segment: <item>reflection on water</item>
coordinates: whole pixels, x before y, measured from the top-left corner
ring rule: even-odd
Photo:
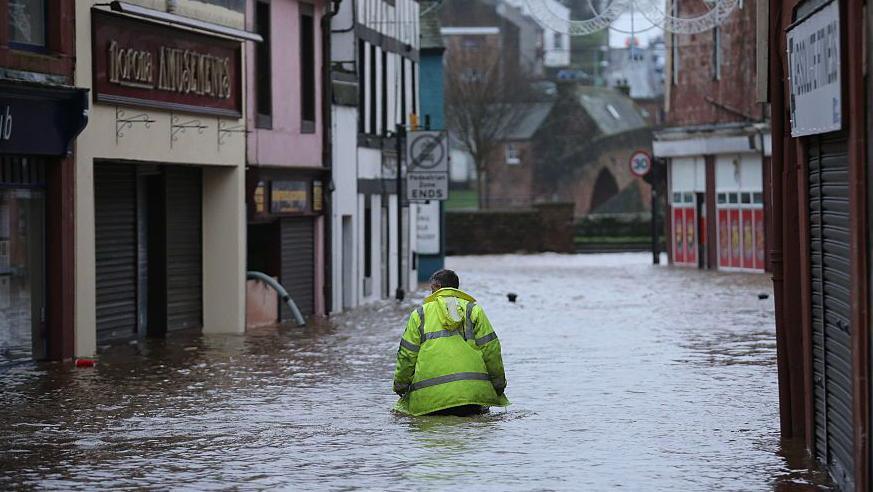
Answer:
[[[601,490],[620,486],[634,490],[801,490],[823,484],[824,476],[809,471],[801,446],[779,443],[772,300],[758,300],[758,293],[771,290],[765,276],[717,275],[648,266],[646,255],[564,256],[453,258],[449,264],[460,272],[462,284],[483,304],[502,341],[513,406],[469,419],[447,416],[414,418],[390,413],[393,363],[405,315],[416,302],[374,304],[306,329],[284,327],[261,329],[243,336],[195,336],[149,341],[107,350],[94,370],[76,370],[62,364],[16,366],[0,373],[4,389],[0,397],[0,487],[33,486],[64,489],[110,487],[252,488],[426,490],[466,486],[491,490]],[[506,302],[506,291],[519,293],[517,305]]]

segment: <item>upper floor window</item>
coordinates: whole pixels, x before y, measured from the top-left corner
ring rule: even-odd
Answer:
[[[316,77],[315,44],[315,26],[313,5],[307,4],[300,4],[300,36],[301,98],[301,108],[302,130],[305,134],[315,132],[316,108]]]
[[[506,164],[511,165],[517,165],[521,163],[521,152],[519,148],[516,144],[512,143],[506,143],[505,148]]]
[[[558,50],[562,50],[563,48],[563,37],[561,33],[559,32],[553,32],[553,43],[554,49]]]
[[[46,9],[46,0],[9,0],[8,8],[9,24],[9,42],[13,47],[27,49],[43,49],[47,47],[46,26],[47,22]]]
[[[272,86],[271,63],[271,20],[270,3],[260,0],[256,4],[255,18],[256,30],[263,37],[263,42],[257,44],[255,61],[256,75],[256,107],[257,111],[256,126],[260,128],[272,128]]]
[[[719,27],[715,27],[713,30],[713,51],[712,55],[713,75],[714,80],[720,80],[722,75],[721,64],[722,66],[721,43],[721,31]]]

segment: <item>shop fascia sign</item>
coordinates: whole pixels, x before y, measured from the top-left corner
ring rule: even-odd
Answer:
[[[241,114],[241,47],[239,42],[197,33],[105,12],[95,9],[92,13],[93,45],[94,95],[95,102],[153,107],[170,111],[181,111],[239,118]]]
[[[787,33],[787,40],[790,75],[790,101],[792,136],[797,137],[834,132],[842,129],[842,101],[840,19],[839,2],[832,1],[793,25]]]
[[[44,87],[30,87],[24,84],[0,85],[0,154],[64,156],[68,154],[71,142],[84,128],[87,123],[88,111],[88,102],[87,91],[79,89]]]

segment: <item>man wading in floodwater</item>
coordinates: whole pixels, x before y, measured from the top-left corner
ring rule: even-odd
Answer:
[[[506,406],[510,403],[503,393],[506,386],[500,343],[483,310],[472,297],[460,290],[458,276],[452,270],[440,270],[431,277],[432,294],[424,300],[424,304],[411,313],[398,351],[394,380],[394,391],[402,397],[394,409],[415,416],[437,413],[462,416],[483,413],[489,406]]]

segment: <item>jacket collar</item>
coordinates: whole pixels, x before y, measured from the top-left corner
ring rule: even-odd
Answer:
[[[476,302],[476,299],[464,292],[458,289],[452,288],[442,288],[433,293],[426,298],[425,297],[424,303],[432,302],[433,301],[440,297],[454,297],[465,300],[469,302]]]

